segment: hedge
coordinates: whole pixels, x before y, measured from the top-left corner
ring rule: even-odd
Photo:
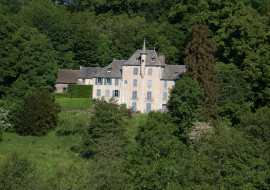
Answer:
[[[67,98],[67,94],[65,93],[52,93],[53,97],[56,98]]]
[[[59,104],[63,110],[73,109],[76,110],[85,110],[91,107],[92,105],[92,98],[59,98],[55,100],[56,103],[60,103]]]
[[[82,85],[72,84],[68,84],[67,94],[67,98],[92,98],[92,95],[93,85]]]

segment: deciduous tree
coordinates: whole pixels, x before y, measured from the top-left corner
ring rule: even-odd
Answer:
[[[180,139],[185,141],[187,139],[188,135],[191,131],[191,127],[193,122],[201,121],[203,119],[202,117],[200,105],[200,96],[202,95],[203,91],[200,87],[197,81],[192,79],[188,77],[183,77],[182,79],[178,80],[173,88],[171,89],[169,99],[167,105],[169,112],[172,116],[175,123],[177,124],[179,128],[178,135]]]

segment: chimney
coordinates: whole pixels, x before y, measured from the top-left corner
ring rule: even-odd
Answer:
[[[80,71],[82,67],[83,66],[80,66]]]
[[[159,53],[159,59],[164,65],[165,63],[165,53]]]

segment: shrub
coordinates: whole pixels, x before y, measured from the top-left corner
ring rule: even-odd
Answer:
[[[56,98],[67,98],[67,93],[52,93],[53,97]]]
[[[60,108],[54,102],[54,100],[51,95],[48,91],[42,90],[43,91],[38,90],[33,94],[26,96],[24,105],[22,107],[16,114],[16,116],[14,124],[15,131],[21,135],[30,135],[39,136],[46,135],[50,130],[55,128],[57,124],[58,118],[57,113],[60,112]]]
[[[125,111],[127,107],[127,105],[125,104],[120,104],[120,109],[123,111]]]
[[[2,141],[3,128],[3,124],[0,120],[0,141]]]
[[[67,109],[84,110],[88,109],[88,108],[92,107],[92,99],[90,98],[59,98],[61,99],[56,99],[56,101],[55,102],[60,104],[60,105],[63,110]]]
[[[35,189],[32,187],[36,187],[37,178],[36,171],[36,166],[28,159],[20,156],[17,152],[14,152],[9,155],[4,160],[0,166],[0,189]]]
[[[132,106],[131,108],[127,108],[125,111],[126,114],[128,118],[132,118],[133,114],[133,111]]]
[[[125,140],[124,133],[124,129],[125,123],[123,119],[124,113],[120,110],[120,106],[115,99],[116,98],[112,98],[108,101],[107,102],[103,96],[101,99],[97,99],[95,100],[95,104],[93,108],[94,112],[90,119],[90,124],[85,135],[83,139],[84,143],[81,152],[82,155],[88,157],[94,155],[97,151],[98,144],[104,140],[104,136],[111,134],[117,138],[119,138],[120,141]]]

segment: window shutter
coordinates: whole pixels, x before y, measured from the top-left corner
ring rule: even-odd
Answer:
[[[111,91],[107,89],[106,92],[106,97],[109,97],[109,92]]]
[[[148,68],[148,75],[152,75],[152,68]]]
[[[137,91],[133,91],[132,95],[132,99],[137,99]]]
[[[152,85],[152,80],[148,80],[148,87],[151,87]]]
[[[134,75],[137,75],[138,73],[138,68],[134,68]]]
[[[104,80],[104,85],[106,85],[106,81],[107,82],[105,77]]]
[[[164,84],[164,88],[167,88],[167,81],[165,79]]]
[[[151,103],[147,103],[146,106],[146,111],[151,111]]]
[[[118,86],[118,79],[115,79],[115,86]]]
[[[134,79],[133,82],[133,86],[137,86],[137,79]]]
[[[113,79],[111,77],[110,81],[110,85],[112,85],[112,81]]]
[[[136,111],[136,102],[132,102],[132,105],[133,111]]]
[[[97,78],[95,78],[95,85],[97,85]]]
[[[120,90],[118,90],[118,97],[120,97]]]
[[[148,91],[147,94],[147,100],[151,100],[151,91]]]
[[[167,92],[163,92],[163,100],[167,100]]]
[[[100,97],[101,95],[101,90],[99,89],[97,89],[97,97]]]
[[[113,90],[112,93],[112,97],[115,97],[115,90]]]

